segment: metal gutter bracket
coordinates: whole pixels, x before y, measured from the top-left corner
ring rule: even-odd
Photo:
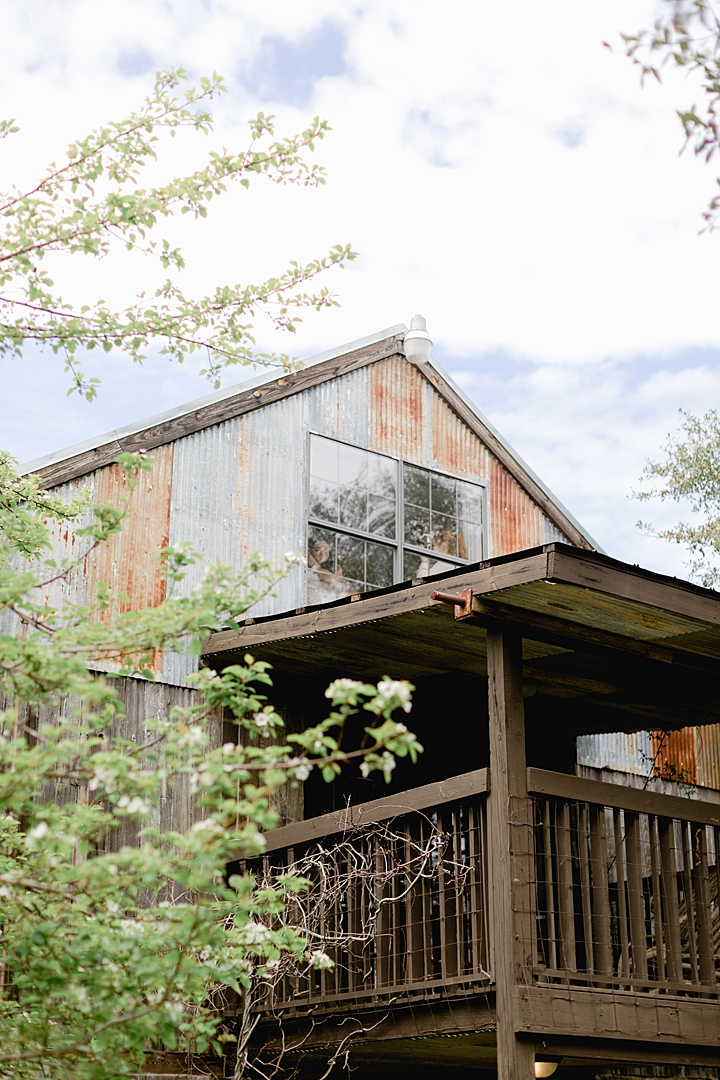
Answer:
[[[454,605],[454,616],[456,620],[468,617],[473,614],[473,594],[471,589],[461,590],[457,594],[440,591],[433,591],[430,596],[431,600],[439,601],[443,603]]]

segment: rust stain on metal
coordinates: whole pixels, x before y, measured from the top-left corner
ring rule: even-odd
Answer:
[[[541,510],[494,457],[490,456],[488,510],[491,547],[490,555],[494,557],[533,547],[544,543],[544,523]]]
[[[487,478],[489,469],[489,453],[484,445],[478,438],[454,412],[439,394],[433,394],[432,415],[432,449],[433,459],[439,468],[467,474],[474,477]]]
[[[88,599],[92,597],[99,582],[106,582],[112,592],[125,594],[128,600],[120,602],[120,610],[139,610],[158,606],[166,597],[166,583],[161,574],[160,552],[169,543],[169,533],[173,444],[168,444],[153,450],[153,471],[141,473],[138,485],[129,496],[130,517],[124,522],[122,530],[92,552],[86,561],[84,575]],[[125,475],[120,465],[111,465],[97,471],[92,477],[94,505],[106,503],[116,507],[127,494]],[[157,651],[154,661],[155,670],[159,670],[161,658]]]
[[[654,772],[662,778],[720,790],[720,725],[714,724],[700,727],[693,726],[670,732],[655,731],[651,733]]]
[[[424,404],[424,380],[420,373],[403,358],[394,356],[372,365],[369,372],[369,448],[376,451],[400,456],[421,464],[426,422]]]

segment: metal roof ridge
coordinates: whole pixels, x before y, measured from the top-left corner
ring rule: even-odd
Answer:
[[[69,446],[20,465],[19,472],[24,475],[58,463],[115,441],[119,442],[124,437],[141,432],[158,424],[181,417],[219,401],[225,400],[238,394],[273,381],[278,377],[278,368],[266,368],[258,375],[184,404]],[[301,361],[304,368],[316,366],[345,354],[408,331],[404,323],[400,323],[334,348],[313,355]]]
[[[565,516],[592,545],[595,550],[603,554],[607,554],[575,516],[571,513],[537,474],[462,389],[436,360],[431,356],[427,362],[452,389],[469,409],[492,434],[518,464]]]

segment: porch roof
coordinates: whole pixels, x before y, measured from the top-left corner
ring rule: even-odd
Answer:
[[[220,668],[239,661],[248,651],[270,662],[278,673],[329,678],[341,675],[373,680],[385,675],[416,680],[429,676],[486,676],[486,627],[499,621],[513,623],[523,635],[525,692],[555,712],[559,726],[575,732],[633,730],[720,722],[720,593],[632,566],[599,554],[557,543],[502,557],[445,574],[316,607],[245,622],[240,629],[213,634],[204,648],[204,663]],[[456,619],[454,606],[430,598],[435,590],[451,593],[472,590],[472,612]]]

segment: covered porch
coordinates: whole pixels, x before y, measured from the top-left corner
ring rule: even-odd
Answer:
[[[296,866],[322,868],[313,911],[313,932],[323,937],[335,967],[302,978],[289,975],[266,991],[254,1037],[258,1048],[294,1047],[298,1065],[310,1075],[346,1040],[351,1063],[362,1070],[422,1073],[446,1067],[490,1070],[505,1078],[531,1078],[541,1057],[558,1058],[560,1073],[604,1067],[713,1068],[720,1052],[720,875],[720,805],[710,791],[669,795],[576,776],[574,742],[580,734],[672,728],[720,721],[720,598],[716,593],[556,543],[451,574],[247,624],[209,639],[204,661],[218,669],[248,652],[273,663],[277,695],[284,701],[289,725],[307,723],[323,703],[321,689],[331,678],[409,677],[417,687],[409,723],[427,747],[420,767],[398,768],[391,785],[379,789],[350,776],[328,787],[308,785],[304,805],[288,806],[287,824],[269,835],[265,873]]]

